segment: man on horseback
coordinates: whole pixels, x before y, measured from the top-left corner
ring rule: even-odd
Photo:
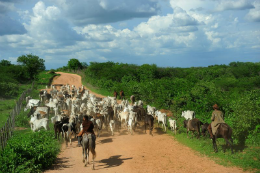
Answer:
[[[80,147],[81,146],[82,136],[85,132],[86,134],[90,134],[92,135],[92,139],[94,142],[95,144],[95,141],[96,137],[93,128],[94,130],[94,126],[93,122],[88,120],[88,116],[86,114],[83,118],[83,122],[82,123],[83,129],[81,130],[77,136],[78,138],[78,147]]]
[[[210,125],[209,123],[208,129],[210,136],[211,139],[213,139],[213,134],[214,136],[220,123],[225,123],[224,121],[223,112],[219,110],[219,108],[217,104],[214,104],[213,107],[214,111],[212,113],[211,121],[212,121]]]

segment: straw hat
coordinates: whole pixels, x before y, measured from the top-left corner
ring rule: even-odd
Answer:
[[[216,104],[214,104],[213,107],[213,109],[219,109],[218,105]]]

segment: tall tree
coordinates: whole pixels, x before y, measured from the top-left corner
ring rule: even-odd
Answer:
[[[71,59],[68,61],[68,65],[69,69],[75,70],[74,71],[78,69],[82,69],[82,65],[78,59]]]
[[[11,66],[12,65],[10,61],[4,59],[0,61],[0,66]]]
[[[18,57],[17,62],[19,63],[26,68],[26,70],[30,78],[31,79],[35,79],[36,77],[39,73],[40,72],[44,70],[45,70],[45,66],[44,62],[45,62],[44,60],[35,55],[29,54],[25,55],[23,55]]]

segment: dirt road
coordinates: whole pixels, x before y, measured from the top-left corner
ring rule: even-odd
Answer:
[[[67,147],[63,144],[61,153],[60,153],[56,162],[51,169],[46,171],[48,173],[56,173],[60,172],[69,173],[94,172],[103,173],[103,172],[110,173],[141,173],[145,172],[149,173],[162,172],[172,173],[176,172],[203,173],[201,172],[220,173],[232,173],[243,172],[242,169],[234,167],[225,167],[217,164],[208,158],[201,155],[189,148],[179,143],[171,136],[162,132],[160,128],[155,128],[153,136],[144,133],[143,127],[139,127],[133,135],[128,134],[126,130],[121,130],[120,135],[117,131],[114,136],[111,136],[110,132],[103,130],[99,139],[98,137],[96,148],[97,156],[95,160],[95,170],[92,170],[90,166],[84,167],[82,160],[82,151],[81,147],[76,147],[77,142],[75,138],[73,143]],[[78,87],[81,86],[81,77],[75,74],[59,73],[62,75],[54,79],[53,84],[72,84]]]

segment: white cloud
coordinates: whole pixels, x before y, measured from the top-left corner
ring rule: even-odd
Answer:
[[[207,59],[205,53],[213,54],[215,51],[218,55],[233,51],[241,55],[245,52],[254,52],[258,51],[260,42],[258,22],[259,2],[237,0],[238,4],[234,4],[235,1],[189,0],[185,1],[181,0],[169,0],[167,5],[160,6],[161,1],[153,0],[85,0],[69,1],[65,0],[49,1],[40,1],[35,4],[28,4],[25,8],[25,3],[15,0],[16,3],[7,4],[2,13],[0,8],[0,17],[7,16],[9,21],[0,20],[0,26],[7,25],[11,22],[15,21],[17,25],[25,26],[24,32],[13,31],[13,35],[6,35],[7,31],[12,31],[11,26],[15,26],[14,22],[6,31],[1,31],[5,27],[0,27],[0,60],[5,57],[11,57],[11,58],[30,53],[35,54],[46,60],[47,68],[56,68],[67,64],[68,60],[72,58],[77,58],[83,62],[89,62],[93,61],[100,62],[110,61],[139,64],[142,63],[151,63],[162,64],[161,58],[166,57],[165,65],[169,66],[168,59],[174,59],[178,62],[180,57],[191,56],[185,60],[194,66],[190,60],[199,61],[197,55]],[[157,12],[167,7],[167,11]],[[249,4],[253,4],[255,8],[251,8]],[[23,3],[23,7],[18,6]],[[247,20],[243,20],[244,15]],[[242,11],[238,9],[247,9]]]
[[[232,10],[242,10],[254,8],[254,6],[247,0],[221,0],[217,6],[215,10],[217,11]]]
[[[84,26],[90,24],[98,24],[115,22],[122,21],[134,18],[138,18],[149,17],[153,15],[156,15],[160,8],[157,2],[153,0],[140,0],[136,1],[130,0],[115,0],[111,1],[107,0],[87,0],[89,1],[82,0],[72,1],[60,0],[56,2],[58,6],[62,9],[64,13],[70,20],[74,24],[78,26]]]
[[[60,10],[58,7],[52,6],[45,7],[45,5],[42,1],[38,1],[33,8],[33,15],[31,15],[30,22],[29,24],[25,24],[25,26],[28,31],[30,36],[41,42],[36,43],[42,46],[52,46],[63,45],[74,44],[75,42],[84,39],[79,35],[70,27],[69,23],[65,20],[61,14]]]
[[[245,18],[250,21],[256,22],[260,22],[260,3],[259,1],[255,1],[253,4],[255,8],[254,9],[250,9],[250,10],[246,16]]]

